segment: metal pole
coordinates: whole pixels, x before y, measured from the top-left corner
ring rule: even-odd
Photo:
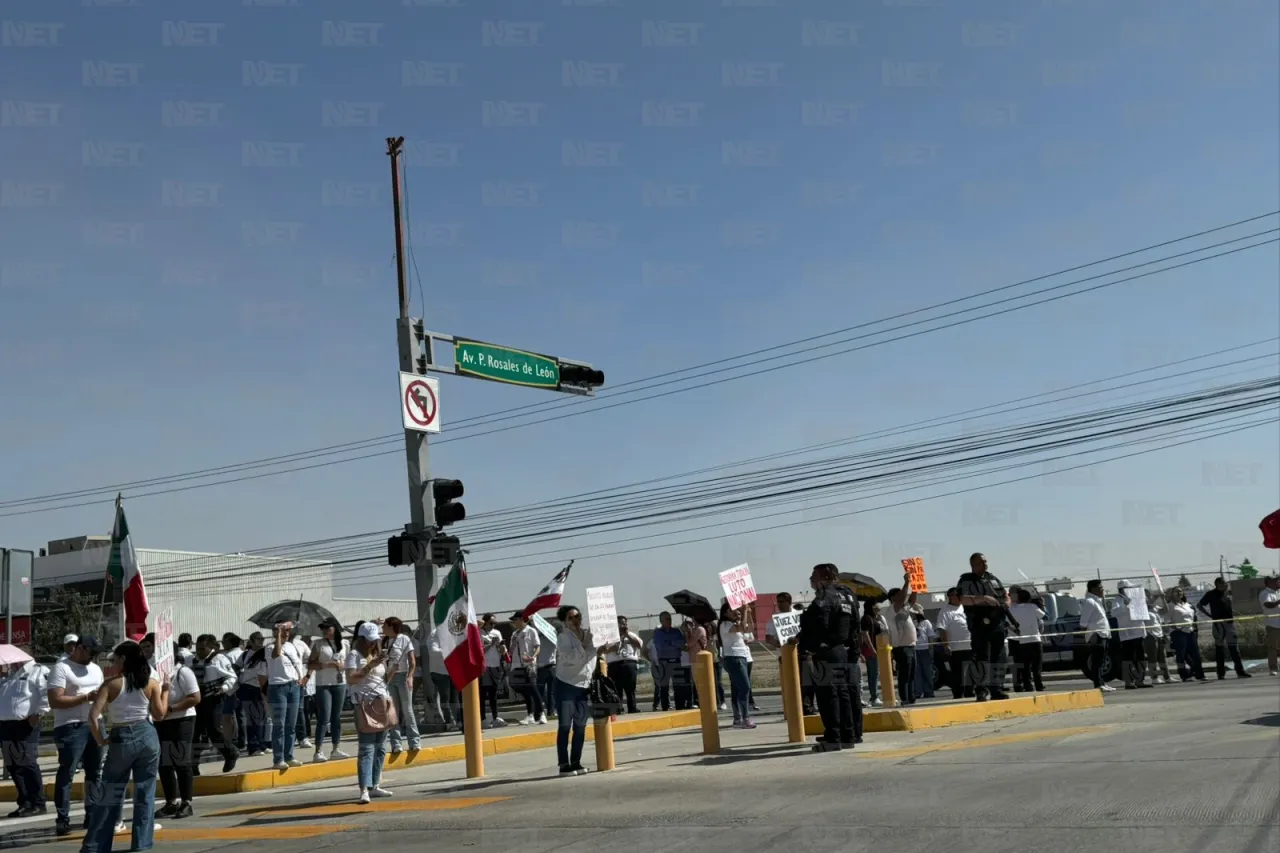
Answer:
[[[386,139],[391,169],[398,303],[397,336],[400,372],[418,373],[420,339],[415,330],[415,321],[409,317],[409,302],[405,261],[400,172],[399,166],[404,137]],[[409,532],[419,533],[431,530],[434,525],[434,507],[431,494],[427,434],[423,432],[404,430],[410,512]],[[415,595],[417,615],[425,638],[432,628],[429,600],[433,592],[435,573],[428,549],[423,549],[414,566]],[[433,723],[439,721],[432,702],[426,702],[426,712]],[[430,361],[430,343],[426,342],[426,357]]]

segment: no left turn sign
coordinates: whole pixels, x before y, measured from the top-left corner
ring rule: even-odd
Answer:
[[[431,433],[440,433],[439,400],[438,380],[412,373],[401,373],[400,374],[400,392],[403,429]]]

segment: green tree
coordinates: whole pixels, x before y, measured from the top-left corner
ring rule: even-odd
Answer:
[[[1187,575],[1184,574],[1179,577],[1178,584],[1180,588],[1186,589],[1190,589],[1193,585]]]
[[[33,616],[32,653],[37,657],[57,657],[63,652],[62,645],[63,637],[70,632],[78,635],[98,633],[100,618],[100,600],[93,596],[64,587],[50,589],[49,597]]]
[[[1249,559],[1245,558],[1240,565],[1232,566],[1230,568],[1238,570],[1239,574],[1242,579],[1252,579],[1258,577],[1258,571],[1251,563]]]

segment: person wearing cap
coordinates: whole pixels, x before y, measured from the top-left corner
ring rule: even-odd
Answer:
[[[58,663],[68,660],[71,656],[75,647],[79,641],[79,637],[73,633],[69,633],[64,636],[63,643],[64,653],[58,659]]]
[[[13,818],[45,814],[47,810],[41,771],[38,762],[38,754],[42,717],[49,709],[47,694],[48,669],[31,659],[22,664],[10,666],[6,675],[0,679],[0,749],[5,769],[14,782],[18,808],[7,816]]]
[[[356,627],[354,642],[346,660],[346,680],[355,704],[359,707],[374,700],[390,704],[390,692],[386,682],[388,651],[381,646],[381,629],[376,622],[361,622]],[[358,746],[357,771],[360,804],[368,804],[371,798],[392,797],[392,793],[379,786],[386,753],[388,730],[374,731],[361,731],[357,713]]]
[[[55,834],[60,837],[71,833],[70,812],[72,780],[78,768],[84,768],[84,800],[86,819],[89,811],[102,795],[100,784],[103,754],[88,725],[89,709],[104,681],[103,671],[92,659],[101,651],[96,637],[86,636],[72,642],[68,655],[55,664],[47,682],[48,702],[53,711],[54,723],[53,735],[57,750],[58,764],[54,788],[54,800],[56,812]]]

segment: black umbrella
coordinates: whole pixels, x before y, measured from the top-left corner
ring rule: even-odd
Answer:
[[[664,597],[676,614],[689,617],[699,624],[715,622],[718,616],[717,611],[706,597],[697,594],[685,589]]]
[[[887,592],[884,587],[872,578],[863,574],[850,572],[840,572],[836,582],[850,589],[858,599],[864,601],[877,602],[887,598]]]
[[[300,599],[277,602],[261,609],[247,620],[260,628],[271,628],[282,622],[293,622],[298,635],[320,636],[320,622],[331,621],[336,624],[341,624],[332,613],[320,605]]]

